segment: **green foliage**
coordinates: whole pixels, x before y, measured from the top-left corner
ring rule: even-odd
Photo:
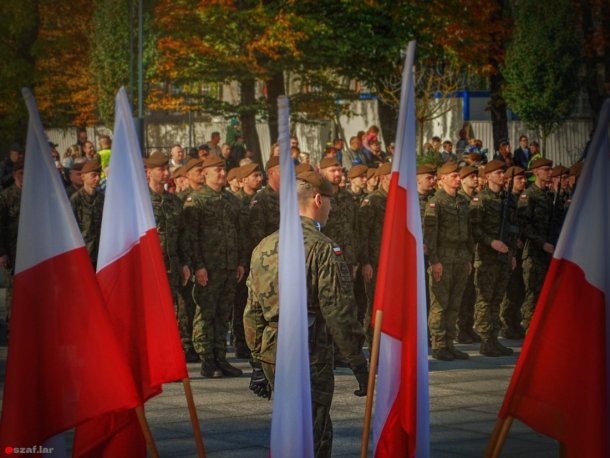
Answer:
[[[578,75],[581,53],[581,44],[575,29],[573,7],[570,0],[556,0],[551,7],[537,0],[521,0],[516,9],[516,28],[513,43],[507,54],[503,74],[507,83],[504,95],[510,106],[527,124],[539,130],[542,141],[561,124],[570,113],[580,88]]]

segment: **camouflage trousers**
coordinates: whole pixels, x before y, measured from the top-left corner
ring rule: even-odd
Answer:
[[[322,364],[315,364],[310,366],[310,375],[312,406],[313,432],[314,444],[314,456],[317,458],[331,458],[333,435],[333,428],[330,413],[334,390],[334,375],[332,365]],[[270,382],[273,387],[275,365],[262,362],[262,366],[266,377]]]
[[[476,300],[476,292],[474,282],[474,269],[472,269],[467,279],[458,314],[457,327],[458,332],[470,331],[473,327],[474,323],[474,308]]]
[[[532,319],[537,301],[542,288],[549,265],[550,259],[534,257],[529,257],[523,260],[523,278],[525,286],[525,297],[521,308],[523,329],[527,330]]]
[[[497,338],[501,327],[500,320],[500,305],[503,299],[510,276],[511,272],[511,266],[505,261],[501,261],[494,259],[481,261],[476,264],[474,283],[476,290],[475,317],[475,327],[481,336],[482,340],[486,341]]]
[[[205,288],[196,283],[194,294],[197,306],[195,312],[193,324],[193,345],[196,352],[203,358],[218,355],[224,356],[226,352],[226,338],[233,308],[236,284],[235,269],[208,270],[208,282]]]
[[[232,333],[233,343],[236,350],[240,349],[245,350],[248,348],[246,343],[243,319],[244,312],[248,298],[248,289],[246,285],[246,280],[249,273],[249,269],[246,269],[243,280],[236,285],[235,297],[232,316]]]
[[[429,269],[429,282],[431,303],[428,319],[428,323],[432,348],[433,350],[447,348],[453,348],[453,341],[457,335],[456,328],[458,313],[469,273],[469,263],[463,262],[461,263],[442,263],[443,267],[442,275],[440,281],[435,281],[432,275],[431,269]]]
[[[517,331],[521,329],[521,307],[524,301],[525,291],[525,287],[523,277],[522,259],[518,256],[516,268],[512,271],[501,306],[501,311],[500,311],[503,328]]]
[[[367,302],[366,311],[364,316],[363,327],[366,341],[370,349],[372,346],[373,330],[371,326],[372,322],[372,314],[374,302],[375,290],[377,275],[377,266],[373,266],[373,275],[369,283],[363,282],[366,295]]]
[[[193,297],[194,289],[194,283],[189,280],[185,286],[179,286],[179,293],[177,296],[177,317],[180,335],[184,351],[185,350],[193,349],[192,334],[193,336],[193,323],[196,305]]]
[[[361,267],[358,267],[355,278],[354,283],[354,293],[356,301],[357,311],[357,319],[359,323],[363,324],[366,313],[368,301],[364,280],[362,276],[362,272]]]

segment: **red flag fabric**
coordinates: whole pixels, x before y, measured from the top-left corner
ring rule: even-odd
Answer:
[[[179,380],[187,377],[186,363],[179,336],[172,299],[155,223],[139,145],[126,93],[123,88],[117,93],[114,136],[106,193],[97,268],[100,287],[107,303],[123,349],[127,353],[133,374],[142,402],[161,392],[163,383]],[[75,455],[116,456],[114,451],[129,447],[129,456],[145,456],[146,452],[141,431],[136,425],[136,415],[106,416],[90,422],[77,429],[75,440]]]
[[[59,175],[52,161],[49,145],[32,94],[24,88],[24,96],[30,116],[27,142],[14,283],[14,300],[0,431],[0,453],[9,454],[11,448],[42,446],[46,440],[91,418],[110,412],[132,408],[140,402],[125,357],[120,349],[88,255]]]
[[[392,174],[387,201],[373,312],[383,310],[379,356],[379,362],[373,430],[374,452],[376,457],[427,457],[429,453],[429,409],[426,306],[422,233],[416,179],[415,117],[413,81],[413,67],[415,52],[415,42],[410,42],[404,67],[397,141],[397,152],[392,163]]]
[[[608,328],[610,300],[610,190],[610,150],[608,140],[608,127],[610,120],[610,99],[604,105],[584,168],[561,233],[536,309],[524,346],[499,414],[500,419],[511,416],[524,422],[534,429],[563,443],[567,457],[600,457],[609,455],[608,388]]]

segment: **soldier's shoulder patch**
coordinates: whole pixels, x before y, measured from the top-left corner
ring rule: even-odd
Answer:
[[[333,246],[333,250],[335,254],[336,255],[338,256],[343,254],[343,253],[342,249],[338,246]]]
[[[258,201],[256,199],[252,199],[250,203],[250,207],[254,207],[257,203]]]
[[[193,200],[191,196],[188,196],[185,201],[186,202],[192,202]]]
[[[480,199],[477,197],[473,197],[472,201],[476,203],[479,202]]]
[[[436,203],[434,202],[430,202],[429,205],[430,208],[434,208],[436,207]]]
[[[520,199],[523,200],[527,200],[528,198],[527,194],[523,193],[522,195],[521,193]]]
[[[370,205],[370,200],[367,198],[363,200],[361,206],[366,206]]]

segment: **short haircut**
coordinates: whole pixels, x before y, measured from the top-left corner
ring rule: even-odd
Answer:
[[[299,204],[307,201],[307,199],[314,197],[319,191],[310,183],[303,180],[298,180],[297,178],[296,185],[297,197]]]

